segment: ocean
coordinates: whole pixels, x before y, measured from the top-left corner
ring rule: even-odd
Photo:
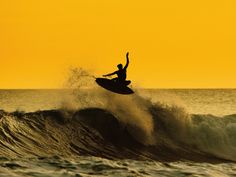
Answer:
[[[182,176],[236,176],[236,89],[136,89],[133,95],[119,95],[100,88],[93,89],[29,90],[0,90],[0,176]]]

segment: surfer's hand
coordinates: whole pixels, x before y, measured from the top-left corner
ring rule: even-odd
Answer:
[[[127,58],[129,56],[129,52],[127,52],[126,55]]]

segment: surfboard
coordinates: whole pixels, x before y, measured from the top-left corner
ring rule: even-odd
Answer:
[[[126,85],[122,84],[120,84],[112,80],[104,78],[96,78],[96,80],[95,80],[97,84],[105,89],[106,89],[115,93],[122,94],[131,94],[135,92],[127,86]],[[129,81],[127,84],[128,86],[128,83],[130,83]]]

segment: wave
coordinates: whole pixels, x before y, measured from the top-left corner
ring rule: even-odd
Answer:
[[[22,112],[14,112],[10,113],[0,110],[0,152],[2,156],[9,157],[54,156],[69,156],[73,157],[78,155],[95,156],[113,159],[117,158],[122,159],[149,159],[163,161],[167,161],[188,160],[202,162],[215,162],[236,161],[236,115],[231,115],[223,117],[218,117],[211,115],[189,115],[182,107],[163,105],[157,102],[153,102],[137,93],[131,96],[122,96],[99,90],[95,90],[92,92],[83,91],[76,92],[72,99],[68,99],[63,104],[61,110],[49,110],[26,113]]]

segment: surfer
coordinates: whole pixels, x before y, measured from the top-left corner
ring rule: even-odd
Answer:
[[[129,64],[129,52],[127,52],[126,57],[126,66],[125,64],[124,68],[122,64],[118,64],[118,66],[117,64],[118,70],[114,72],[109,74],[103,75],[104,77],[111,76],[117,74],[118,77],[112,79],[112,81],[120,83],[126,85],[128,85],[132,82],[128,80],[126,80],[127,75],[126,74],[127,68]]]

